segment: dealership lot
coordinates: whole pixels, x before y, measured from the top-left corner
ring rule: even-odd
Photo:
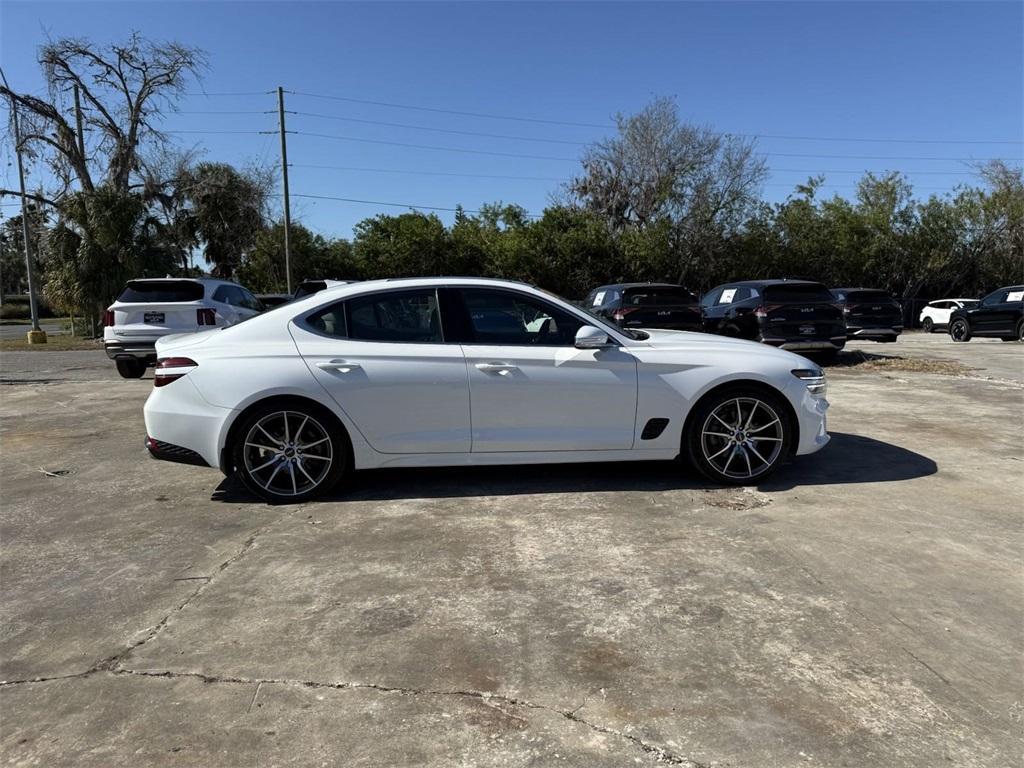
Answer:
[[[0,355],[2,504],[0,571],[0,755],[10,765],[637,765],[1008,765],[1021,756],[1022,691],[1021,503],[1024,346],[987,340],[955,345],[944,335],[908,334],[891,346],[855,342],[830,374],[832,446],[785,469],[758,489],[716,489],[673,464],[373,472],[356,478],[351,489],[324,502],[270,508],[215,471],[150,461],[143,453],[141,407],[151,382],[121,380],[102,352],[13,352]],[[908,359],[863,364],[857,351]]]

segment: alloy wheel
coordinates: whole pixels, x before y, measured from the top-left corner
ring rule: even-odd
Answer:
[[[335,460],[331,437],[326,428],[312,415],[296,411],[275,411],[264,416],[252,426],[245,438],[243,453],[245,469],[251,479],[268,494],[285,497],[303,495],[320,486],[328,476]]]
[[[771,405],[759,399],[751,397],[738,397],[724,402],[715,408],[706,419],[702,427],[700,444],[705,460],[725,477],[737,480],[746,480],[765,473],[775,465],[782,452],[784,440],[783,424],[779,414]]]
[[[950,334],[954,341],[964,341],[967,334],[967,324],[962,320],[956,320],[950,328]]]

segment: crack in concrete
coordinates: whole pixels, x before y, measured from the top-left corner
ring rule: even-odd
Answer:
[[[177,679],[196,679],[209,684],[257,685],[257,689],[263,685],[281,685],[316,689],[347,690],[369,690],[385,693],[409,696],[436,696],[463,697],[477,700],[487,706],[502,705],[549,712],[598,732],[628,741],[660,763],[685,766],[689,768],[711,768],[711,764],[695,760],[676,753],[629,733],[590,721],[578,714],[582,706],[569,710],[538,703],[517,697],[467,689],[439,689],[411,688],[370,683],[352,682],[329,682],[283,678],[252,678],[236,676],[214,675],[197,672],[186,672],[139,670],[120,667],[106,671],[112,674],[154,678]]]

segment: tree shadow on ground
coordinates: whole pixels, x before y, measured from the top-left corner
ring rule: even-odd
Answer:
[[[344,485],[319,500],[326,502],[353,501],[388,501],[419,498],[443,498],[586,492],[651,492],[671,490],[706,490],[720,487],[704,479],[681,461],[636,462],[397,469],[368,470],[354,473]],[[795,458],[758,488],[767,492],[781,491],[802,486],[902,481],[934,474],[938,467],[931,459],[903,448],[870,438],[833,432],[831,443],[819,453]],[[224,479],[213,493],[212,500],[233,503],[260,502],[235,475]]]

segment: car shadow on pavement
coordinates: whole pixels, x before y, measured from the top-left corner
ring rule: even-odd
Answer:
[[[693,469],[678,461],[634,462],[505,466],[384,469],[356,472],[343,487],[319,500],[325,502],[519,495],[553,493],[688,490],[707,490],[721,487],[702,478]],[[832,432],[832,441],[824,450],[810,456],[799,457],[782,468],[768,481],[757,487],[763,491],[784,491],[799,486],[880,482],[907,480],[934,474],[938,467],[931,459],[903,448],[867,437]],[[230,503],[260,502],[235,475],[224,479],[213,492],[212,500]]]
[[[830,444],[824,449],[812,455],[799,457],[782,468],[757,488],[763,491],[781,491],[804,486],[904,481],[936,474],[938,465],[930,458],[896,445],[860,435],[832,432]]]

